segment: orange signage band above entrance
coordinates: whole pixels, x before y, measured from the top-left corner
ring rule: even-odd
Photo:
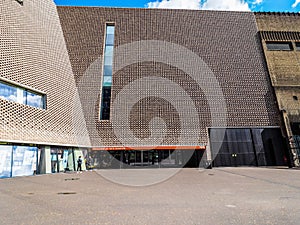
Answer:
[[[206,146],[130,146],[132,147],[124,146],[121,146],[117,147],[98,147],[92,148],[92,150],[96,150],[111,151],[119,151],[126,150],[124,151],[133,150],[171,150],[206,150]]]

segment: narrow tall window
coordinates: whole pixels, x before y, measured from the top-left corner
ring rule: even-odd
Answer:
[[[114,36],[115,27],[113,25],[108,24],[106,27],[105,45],[104,50],[104,58],[103,60],[104,64],[103,69],[102,92],[100,116],[100,120],[109,120],[110,118],[110,106],[111,94],[112,78],[112,74],[113,68],[112,70],[113,60]]]

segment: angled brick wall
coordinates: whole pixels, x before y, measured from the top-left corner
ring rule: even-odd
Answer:
[[[9,0],[2,0],[0,6],[0,28],[1,32],[0,39],[0,77],[4,78],[8,80],[40,91],[47,94],[47,110],[39,109],[1,99],[0,100],[0,141],[7,141],[37,143],[45,143],[75,146],[80,145],[85,146],[89,145],[89,140],[74,79],[70,62],[55,5],[52,0],[41,1],[37,0],[24,1],[23,7],[15,1]]]

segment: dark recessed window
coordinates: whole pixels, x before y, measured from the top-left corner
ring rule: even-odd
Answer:
[[[297,101],[298,99],[298,97],[297,96],[293,96],[293,99]]]
[[[296,46],[296,50],[299,51],[300,51],[300,42],[296,42],[295,44]]]
[[[275,51],[289,51],[293,50],[293,47],[291,42],[266,42],[267,48],[268,50]]]

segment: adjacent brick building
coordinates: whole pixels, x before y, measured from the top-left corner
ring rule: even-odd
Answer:
[[[294,148],[293,153],[294,160],[297,165],[299,165],[297,151],[299,147],[300,123],[300,104],[298,99],[300,96],[300,15],[297,13],[255,13],[258,27],[260,32],[262,43],[272,85],[274,89],[278,103],[279,110],[281,111],[284,121],[283,127],[287,136],[291,142],[291,147]]]

